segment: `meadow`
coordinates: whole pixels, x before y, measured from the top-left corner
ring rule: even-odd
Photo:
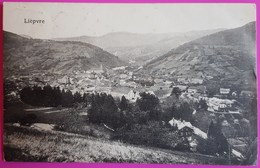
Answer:
[[[41,131],[33,129],[29,127],[23,126],[18,127],[11,124],[5,124],[4,141],[5,150],[4,152],[6,161],[29,161],[36,162],[34,161],[43,162],[87,162],[92,163],[92,162],[137,163],[163,163],[186,164],[227,164],[226,160],[220,158],[192,153],[166,150],[157,148],[131,145],[115,141],[110,141],[105,139],[59,131]]]

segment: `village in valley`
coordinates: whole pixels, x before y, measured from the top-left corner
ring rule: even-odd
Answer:
[[[167,74],[145,75],[141,73],[143,66],[139,67],[133,65],[116,67],[111,69],[105,68],[101,64],[99,68],[86,71],[79,70],[69,74],[36,73],[32,75],[14,76],[10,77],[6,81],[16,84],[16,89],[9,93],[7,97],[19,97],[19,91],[25,87],[32,87],[37,86],[42,88],[47,85],[53,87],[58,87],[60,90],[69,91],[73,94],[78,93],[82,96],[85,94],[97,94],[104,93],[113,96],[114,99],[120,101],[123,95],[130,103],[136,103],[137,100],[141,98],[140,93],[144,92],[155,96],[159,99],[161,106],[170,106],[173,101],[179,102],[183,101],[187,101],[192,108],[193,125],[188,121],[175,119],[174,117],[167,123],[177,128],[177,134],[182,140],[187,139],[189,143],[191,151],[196,152],[199,141],[206,141],[208,134],[208,126],[212,121],[216,122],[216,116],[221,118],[221,125],[223,134],[227,139],[231,149],[227,155],[235,157],[239,160],[243,160],[247,151],[248,145],[248,130],[250,126],[249,120],[246,118],[247,112],[243,106],[243,102],[238,101],[245,99],[256,99],[256,94],[251,90],[235,90],[231,87],[222,87],[215,89],[214,95],[209,95],[209,91],[205,85],[206,81],[214,80],[212,76],[204,76],[201,71],[196,78],[192,78],[180,76],[173,77]],[[110,126],[105,125],[109,130],[115,131]]]

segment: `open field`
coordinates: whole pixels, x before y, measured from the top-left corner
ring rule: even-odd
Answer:
[[[59,162],[117,162],[140,163],[164,163],[187,164],[228,164],[227,160],[219,158],[197,154],[158,149],[138,146],[128,145],[118,142],[99,139],[92,137],[58,131],[40,131],[27,127],[18,127],[6,124],[4,133],[5,159],[8,161],[36,161]],[[15,158],[15,160],[11,160],[11,158]]]
[[[79,134],[86,135],[90,135],[95,137],[109,139],[111,136],[112,132],[107,129],[101,125],[93,124],[87,121],[87,117],[86,116],[87,112],[86,108],[72,108],[42,107],[35,107],[22,103],[18,105],[15,103],[9,106],[17,108],[10,108],[5,110],[5,123],[15,123],[20,122],[21,118],[28,120],[28,115],[35,115],[36,117],[29,121],[31,124],[36,123],[40,123],[54,125],[56,130],[60,130],[66,132]]]

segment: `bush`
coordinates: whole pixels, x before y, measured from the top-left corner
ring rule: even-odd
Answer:
[[[23,117],[21,117],[19,123],[20,121],[21,125],[24,125],[29,126],[34,123],[36,122],[37,116],[34,114],[27,114]]]
[[[202,154],[211,155],[215,156],[217,153],[217,148],[215,140],[212,138],[208,138],[207,140],[203,141],[204,140],[199,141],[198,145],[197,146],[197,151]]]
[[[185,151],[191,152],[189,151],[191,151],[191,147],[187,138],[184,138],[184,140],[180,142],[176,145],[174,149],[180,151],[184,152]]]
[[[178,142],[178,137],[175,130],[173,130],[173,128],[163,126],[158,122],[154,121],[150,121],[146,124],[135,124],[127,128],[127,127],[120,128],[115,134],[113,138],[113,140],[119,140],[123,142],[137,145],[141,145],[150,146],[168,149],[174,149]]]

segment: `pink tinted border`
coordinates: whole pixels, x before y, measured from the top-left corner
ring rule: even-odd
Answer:
[[[157,164],[132,164],[122,163],[118,164],[114,163],[46,163],[14,162],[4,162],[3,157],[3,65],[0,68],[0,77],[1,75],[0,82],[0,168],[18,168],[16,167],[25,168],[48,168],[52,167],[73,168],[88,168],[92,167],[109,168],[132,168],[136,167],[145,168],[169,168],[173,167],[184,168],[193,168],[208,167],[215,168],[219,167],[224,168],[233,167],[235,166],[223,166],[201,165],[191,165]],[[53,0],[55,1],[49,0],[5,0],[7,2],[55,2],[78,3],[250,3],[256,5],[256,17],[259,18],[260,16],[259,8],[260,4],[260,1],[256,0]],[[0,32],[0,43],[1,41],[0,50],[0,64],[4,65],[3,64],[3,31]],[[0,26],[2,30],[3,22],[3,0],[0,0]],[[259,32],[260,27],[260,23],[257,18],[256,27],[257,25],[257,50],[260,46],[260,43],[258,43],[260,37]],[[259,53],[257,51],[257,70],[257,74],[260,74],[260,69],[258,65],[260,65]],[[242,168],[251,167],[258,167],[258,166],[238,166]],[[257,84],[258,88],[260,87],[259,78],[257,78]],[[260,89],[257,89],[257,94],[259,99],[260,93]],[[258,101],[258,113],[259,113],[260,104],[259,106],[260,101]],[[259,145],[258,143],[258,157],[259,155]],[[258,129],[258,135],[260,135],[260,130]],[[257,165],[259,165],[260,161],[258,160]],[[260,118],[258,114],[258,120],[258,122]],[[258,127],[259,129],[259,121],[258,123]],[[259,142],[259,136],[258,139]]]

